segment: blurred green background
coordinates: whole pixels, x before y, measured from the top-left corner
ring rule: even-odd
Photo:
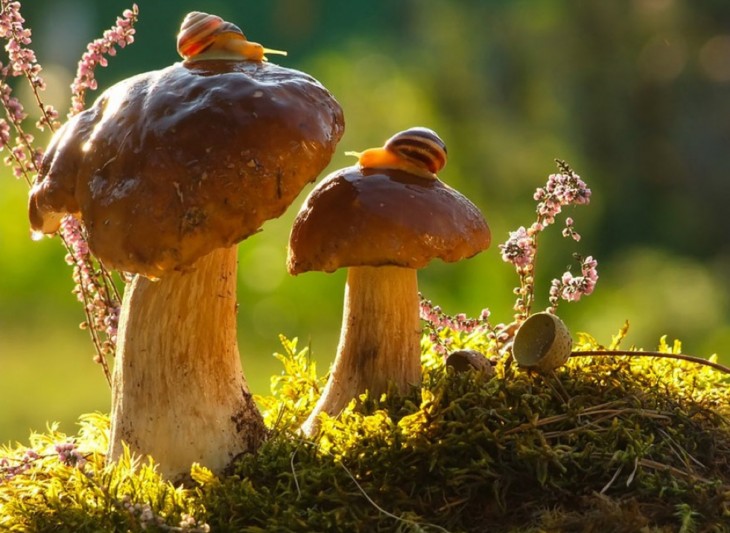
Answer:
[[[651,350],[661,335],[683,339],[685,352],[705,356],[715,353],[730,364],[730,242],[727,212],[730,195],[730,3],[725,0],[505,1],[391,0],[141,1],[136,41],[96,73],[100,89],[133,74],[176,62],[175,37],[180,21],[191,9],[211,12],[239,25],[251,40],[290,52],[288,57],[271,56],[277,63],[311,73],[332,91],[345,111],[348,130],[328,171],[354,163],[343,152],[377,146],[395,132],[417,124],[434,128],[448,144],[450,159],[440,178],[469,196],[485,213],[495,236],[491,250],[460,264],[435,263],[420,273],[421,290],[448,312],[475,315],[490,306],[495,322],[511,320],[515,274],[499,257],[497,246],[513,230],[534,220],[533,192],[555,170],[554,157],[568,161],[594,191],[591,205],[570,211],[583,238],[579,244],[560,237],[558,226],[542,238],[538,270],[538,307],[546,307],[549,282],[573,262],[571,252],[598,257],[600,279],[594,295],[576,304],[564,303],[558,311],[573,331],[587,331],[606,344],[626,319],[632,324],[627,342]],[[109,391],[85,331],[77,329],[83,312],[73,296],[70,275],[58,240],[30,241],[26,216],[27,186],[3,168],[0,185],[0,442],[25,440],[30,429],[43,430],[47,421],[61,421],[62,429],[72,433],[79,413],[109,409]],[[330,364],[339,331],[344,274],[307,273],[292,279],[285,271],[286,241],[299,201],[286,214],[240,245],[240,344],[246,373],[255,393],[267,393],[270,375],[281,370],[271,354],[279,349],[279,332],[310,346],[321,372]],[[75,66],[87,43],[101,34],[129,4],[118,0],[34,0],[22,4],[49,87],[44,97],[65,115]]]

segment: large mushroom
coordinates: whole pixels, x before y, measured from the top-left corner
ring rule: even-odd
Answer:
[[[178,49],[186,61],[124,80],[104,92],[91,108],[73,117],[54,136],[42,164],[42,170],[30,193],[29,215],[33,231],[53,234],[66,212],[82,219],[91,251],[108,267],[137,274],[124,293],[112,387],[112,411],[109,461],[119,458],[126,442],[132,452],[150,454],[159,461],[161,472],[171,479],[186,472],[194,461],[219,471],[240,453],[254,451],[266,432],[242,372],[236,337],[236,243],[257,232],[266,220],[280,216],[308,182],[313,181],[330,160],[344,127],[342,110],[330,93],[309,75],[265,62],[261,45],[248,42],[237,27],[215,16],[194,12],[185,17],[178,39]]]
[[[330,272],[348,266],[341,334],[333,367],[322,395],[302,429],[306,435],[317,431],[320,412],[335,416],[354,398],[367,391],[378,396],[392,385],[402,392],[421,383],[419,301],[416,271],[437,257],[449,263],[470,257],[489,247],[491,236],[486,220],[471,201],[439,180],[435,174],[446,164],[446,147],[437,134],[427,128],[413,128],[394,135],[384,146],[359,153],[359,164],[332,173],[312,190],[295,219],[289,240],[288,271],[294,275],[312,270]]]

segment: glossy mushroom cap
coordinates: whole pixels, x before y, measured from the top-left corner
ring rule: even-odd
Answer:
[[[424,267],[435,257],[448,262],[453,262],[470,257],[487,248],[491,240],[490,230],[483,216],[473,203],[464,196],[439,180],[421,177],[398,169],[369,169],[355,166],[346,168],[329,175],[312,191],[297,215],[290,235],[288,269],[291,275],[313,270],[331,272],[343,267],[391,265],[416,269]]]
[[[230,246],[258,231],[264,221],[280,216],[308,182],[312,182],[328,163],[345,127],[341,107],[324,87],[307,74],[268,63],[249,61],[210,60],[179,63],[158,71],[141,74],[121,82],[104,92],[91,108],[75,116],[56,133],[44,157],[41,172],[30,193],[29,216],[33,231],[53,234],[58,228],[61,217],[67,212],[81,217],[88,233],[89,247],[108,267],[158,278],[168,270],[183,270],[214,249]]]

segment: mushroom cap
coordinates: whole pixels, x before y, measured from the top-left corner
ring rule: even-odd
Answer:
[[[213,60],[177,63],[161,70],[140,74],[116,84],[101,95],[91,108],[73,117],[54,136],[43,160],[41,171],[30,193],[29,212],[31,227],[35,232],[54,233],[66,212],[81,217],[88,234],[89,247],[108,267],[158,278],[168,270],[184,270],[197,259],[217,248],[231,246],[257,231],[266,220],[280,216],[308,182],[312,182],[327,165],[344,130],[343,112],[333,96],[318,81],[304,73],[265,62]]]
[[[462,194],[437,179],[428,179],[397,169],[370,169],[353,166],[335,172],[329,175],[312,190],[295,219],[290,236],[288,258],[288,271],[294,275],[311,270],[332,272],[342,267],[391,265],[416,269],[423,268],[435,257],[450,263],[470,257],[487,248],[491,240],[491,234],[486,221],[476,206]]]

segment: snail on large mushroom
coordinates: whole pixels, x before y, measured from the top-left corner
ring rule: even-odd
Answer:
[[[93,106],[70,119],[53,137],[30,195],[29,215],[33,231],[53,234],[66,213],[79,217],[85,226],[91,251],[108,267],[137,274],[124,291],[112,388],[112,415],[109,460],[120,458],[125,442],[134,453],[153,455],[163,474],[171,478],[186,473],[194,461],[219,471],[240,453],[254,451],[266,432],[242,373],[236,338],[236,243],[257,232],[265,221],[280,216],[308,182],[313,181],[329,162],[344,129],[343,112],[334,98],[320,83],[305,73],[264,62],[264,54],[275,52],[248,41],[238,27],[210,14],[193,12],[184,19],[177,46],[185,61],[121,81],[104,92]]]
[[[180,56],[189,61],[208,59],[237,59],[242,58],[252,61],[266,61],[265,53],[287,55],[285,51],[265,48],[259,43],[248,41],[240,28],[234,24],[224,21],[221,17],[201,12],[190,12],[184,19],[177,37],[177,49]]]

